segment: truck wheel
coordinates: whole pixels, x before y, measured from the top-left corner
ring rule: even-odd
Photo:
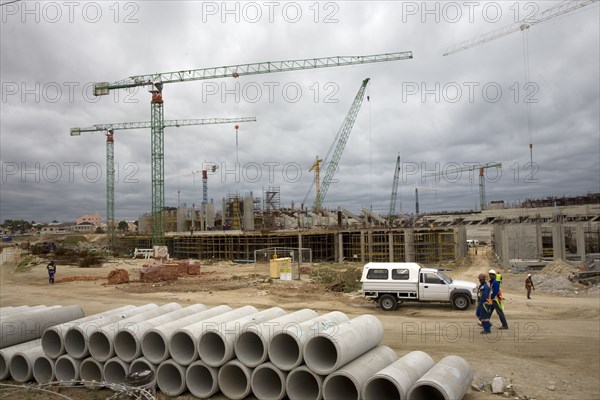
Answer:
[[[382,296],[379,299],[379,304],[380,308],[384,311],[392,311],[396,309],[397,307],[397,302],[395,298],[391,295],[387,294]]]
[[[464,294],[458,294],[454,296],[452,300],[452,304],[455,309],[463,311],[468,309],[470,305],[470,299]]]

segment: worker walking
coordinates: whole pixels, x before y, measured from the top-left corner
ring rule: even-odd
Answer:
[[[50,284],[54,284],[54,278],[56,270],[56,265],[54,261],[52,259],[48,264],[47,266],[49,282]]]
[[[486,276],[482,273],[478,275],[479,283],[477,298],[477,303],[476,316],[480,321],[484,331],[481,331],[481,334],[487,334],[491,333],[491,324],[489,319],[491,314],[492,308],[490,297],[490,288],[486,281]]]
[[[531,297],[530,297],[532,289],[535,290],[534,283],[533,285],[531,273],[530,275],[529,273],[525,281],[525,286],[527,293],[527,299],[531,299]]]
[[[502,291],[500,287],[500,283],[496,279],[496,272],[493,268],[489,272],[490,285],[491,292],[490,297],[492,305],[492,309],[490,314],[490,318],[494,310],[496,311],[499,317],[501,322],[501,327],[498,329],[508,329],[508,325],[505,317],[503,300]]]

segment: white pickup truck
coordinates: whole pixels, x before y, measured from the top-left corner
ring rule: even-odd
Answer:
[[[420,302],[450,302],[456,310],[467,310],[476,300],[478,285],[474,282],[454,280],[446,275],[441,271],[431,268],[426,268],[415,262],[381,263],[372,262],[365,265],[361,279],[363,296],[378,302],[381,310],[388,311],[396,310],[398,303],[407,301]]]

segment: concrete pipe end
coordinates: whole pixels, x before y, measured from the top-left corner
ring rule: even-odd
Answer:
[[[159,365],[156,372],[156,383],[159,389],[165,394],[170,397],[180,396],[187,388],[186,383],[186,369],[172,360],[167,360]]]
[[[141,351],[145,358],[150,362],[154,364],[158,364],[169,358],[169,342],[162,332],[155,330],[151,330],[144,335],[141,342]]]
[[[257,367],[267,359],[268,355],[268,344],[261,332],[252,330],[249,330],[241,333],[238,337],[234,345],[234,350],[236,358],[245,365],[251,368]]]
[[[186,373],[186,382],[188,389],[193,396],[200,398],[208,398],[215,394],[219,390],[218,381],[218,368],[212,367],[209,366],[202,361],[196,361],[188,366]]]

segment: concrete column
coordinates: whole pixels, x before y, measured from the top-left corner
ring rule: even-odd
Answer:
[[[339,263],[342,263],[344,259],[344,254],[343,237],[343,233],[339,232],[335,234],[335,236],[337,245],[335,250],[336,250],[335,258],[337,259]]]
[[[585,260],[585,239],[584,228],[583,224],[579,223],[576,227],[576,238],[577,254],[580,258],[580,261],[583,263]]]
[[[553,253],[553,260],[560,259],[565,260],[565,253],[564,230],[564,226],[560,223],[552,223],[552,231]]]
[[[365,257],[364,250],[365,244],[364,231],[360,231],[360,255],[361,263],[365,264]]]
[[[536,227],[537,247],[537,258],[541,259],[543,254],[542,233],[542,228],[538,218],[538,222],[536,223]]]
[[[368,260],[369,262],[373,261],[373,237],[372,232],[370,229],[368,232]]]
[[[394,254],[393,239],[394,239],[392,230],[388,234],[388,240],[389,262],[394,262]]]
[[[503,268],[508,268],[510,264],[509,259],[510,259],[509,248],[509,244],[508,233],[505,225],[499,225],[500,236],[500,240],[498,248],[499,248],[501,257],[500,262]]]
[[[415,262],[414,233],[414,229],[409,228],[404,230],[404,235],[405,257],[405,262]]]

